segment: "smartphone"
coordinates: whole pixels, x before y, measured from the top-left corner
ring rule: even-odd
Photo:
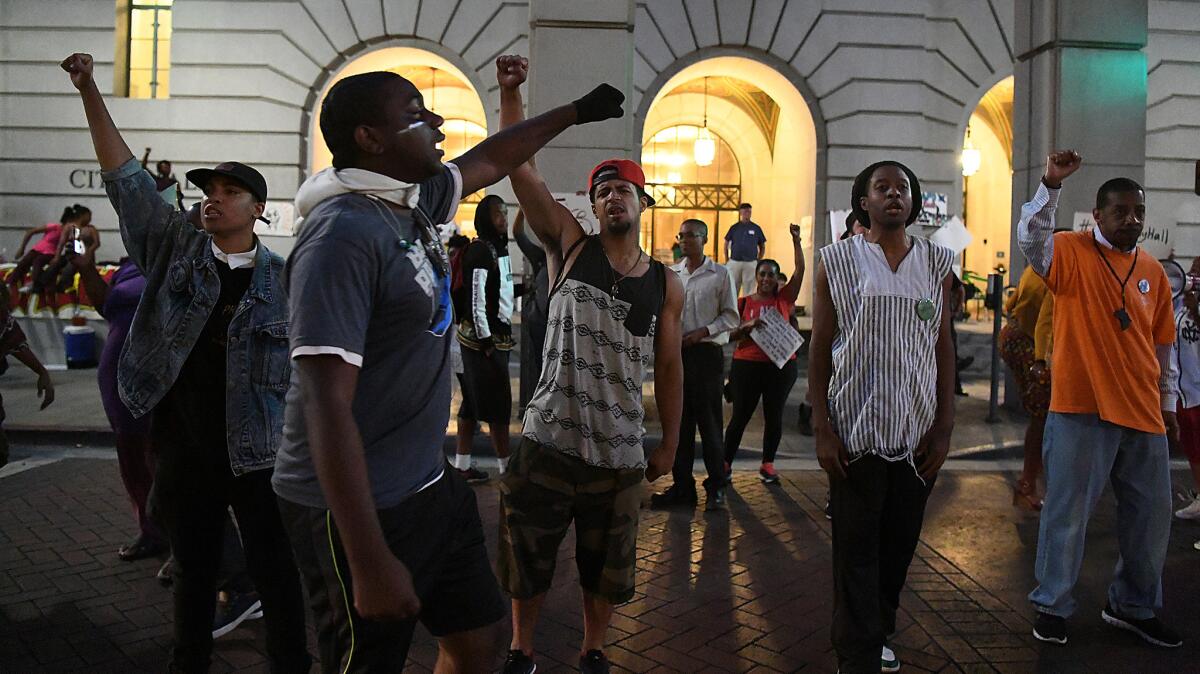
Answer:
[[[85,251],[85,245],[83,241],[79,239],[75,239],[70,242],[70,250],[72,254],[79,255],[83,254]]]

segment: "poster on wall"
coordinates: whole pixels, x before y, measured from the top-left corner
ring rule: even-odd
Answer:
[[[295,210],[294,203],[289,201],[268,201],[263,212],[263,217],[269,222],[255,221],[254,233],[260,236],[285,236],[290,237],[295,234]]]
[[[930,227],[940,227],[944,225],[949,216],[948,211],[948,198],[945,194],[929,192],[923,192],[922,197],[922,211],[915,224]]]
[[[593,213],[590,198],[586,192],[575,192],[573,193],[553,193],[554,199],[565,206],[572,214],[584,229],[586,234],[591,235],[599,233],[599,225]]]

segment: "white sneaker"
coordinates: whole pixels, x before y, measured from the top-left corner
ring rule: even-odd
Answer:
[[[900,663],[894,652],[887,645],[883,645],[881,655],[881,672],[898,672],[900,669]]]
[[[1176,518],[1188,520],[1195,520],[1200,519],[1200,496],[1196,496],[1190,504],[1174,513]]]

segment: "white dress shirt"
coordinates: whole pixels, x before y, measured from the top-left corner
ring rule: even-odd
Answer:
[[[694,330],[707,327],[710,334],[702,342],[722,345],[728,342],[728,333],[740,325],[732,277],[724,266],[715,262],[706,256],[703,262],[693,273],[688,270],[686,257],[671,267],[679,275],[684,284],[685,298],[682,320],[682,333],[686,334]]]
[[[258,246],[257,242],[251,250],[240,253],[232,253],[228,254],[220,250],[215,243],[210,241],[211,249],[216,259],[226,264],[232,269],[236,269],[254,266],[255,261],[258,251]]]

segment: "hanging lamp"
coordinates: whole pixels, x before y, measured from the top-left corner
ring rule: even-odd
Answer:
[[[716,147],[715,140],[712,134],[707,130],[707,76],[704,79],[704,120],[703,127],[698,131],[693,150],[693,157],[697,166],[704,167],[711,165],[715,159]]]

